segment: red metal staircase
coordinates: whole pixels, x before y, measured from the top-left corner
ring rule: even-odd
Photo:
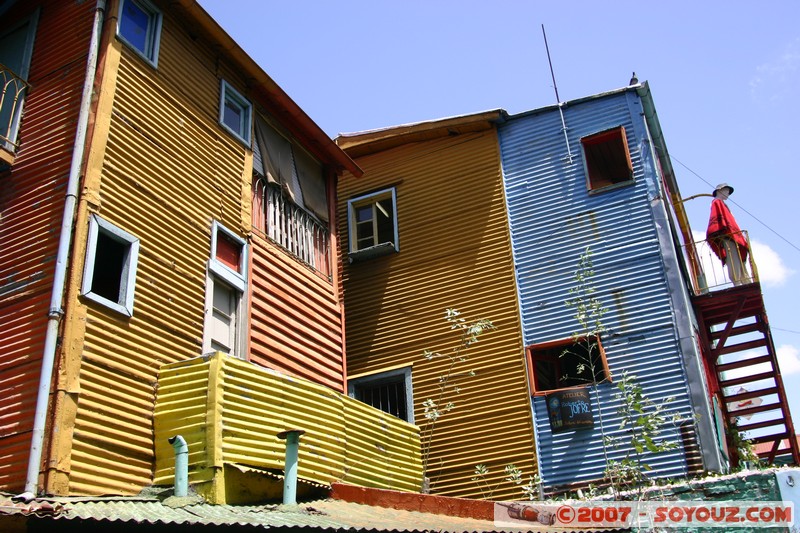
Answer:
[[[800,453],[764,305],[760,284],[756,282],[694,296],[693,302],[700,330],[700,340],[710,389],[719,401],[726,428],[737,426],[757,448],[759,456],[768,463],[800,464]],[[731,458],[735,463],[738,459],[734,453]]]

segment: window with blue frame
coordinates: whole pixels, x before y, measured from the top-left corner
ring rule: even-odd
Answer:
[[[144,0],[122,0],[120,8],[117,31],[118,37],[152,65],[156,67],[157,63],[161,26],[162,15],[153,5]]]
[[[249,146],[251,139],[252,117],[252,104],[229,84],[224,79],[221,82],[219,121],[221,125],[237,138]]]

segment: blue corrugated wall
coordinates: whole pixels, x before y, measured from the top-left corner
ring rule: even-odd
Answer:
[[[580,328],[572,309],[565,307],[580,254],[590,245],[595,272],[594,284],[607,312],[603,320],[607,330],[602,339],[612,375],[618,380],[623,368],[634,374],[650,399],[656,401],[675,396],[670,408],[684,420],[693,416],[665,270],[678,267],[665,264],[659,242],[670,242],[669,229],[655,223],[654,208],[660,189],[639,97],[635,91],[621,91],[580,101],[563,108],[573,161],[567,161],[568,153],[558,109],[552,108],[511,117],[498,126],[525,345],[568,338]],[[605,469],[597,403],[593,390],[594,429],[551,434],[543,396],[533,399],[540,473],[546,487],[602,478]],[[635,184],[592,195],[588,195],[580,141],[582,137],[620,125],[625,128],[634,168]],[[678,477],[686,474],[686,464],[677,426],[666,425],[663,435],[679,444],[674,450],[645,458],[656,476]],[[607,434],[620,435],[615,386],[601,383],[597,392]],[[625,449],[608,449],[612,458],[622,459]]]

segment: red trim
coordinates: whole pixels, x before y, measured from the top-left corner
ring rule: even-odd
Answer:
[[[379,507],[449,516],[482,520],[494,520],[494,502],[483,500],[474,500],[433,495],[362,487],[333,482],[331,495],[332,499]]]

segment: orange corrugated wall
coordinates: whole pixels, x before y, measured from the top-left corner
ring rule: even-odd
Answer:
[[[448,396],[442,403],[453,400],[457,407],[438,421],[428,466],[432,489],[436,493],[460,497],[485,497],[473,478],[475,465],[482,463],[490,467],[489,483],[497,486],[493,498],[522,498],[520,488],[504,481],[503,466],[512,463],[523,469],[526,481],[535,471],[533,432],[509,234],[500,171],[499,147],[494,129],[481,132],[446,136],[422,142],[412,142],[355,160],[366,173],[359,179],[346,176],[339,182],[339,205],[341,248],[347,250],[347,199],[385,188],[396,186],[400,252],[352,264],[344,261],[343,277],[348,375],[370,374],[401,365],[411,365],[416,420],[427,437],[422,401],[437,398],[439,379],[447,373],[445,359],[425,360],[423,349],[449,353],[459,340],[444,319],[446,308],[458,308],[466,317],[490,319],[497,327],[466,352],[469,358],[456,372],[476,371],[475,377],[460,379],[461,393]]]
[[[68,2],[52,0],[43,2],[20,2],[3,16],[3,26],[26,17],[40,6],[37,30],[28,80],[31,86],[26,99],[20,134],[21,143],[13,168],[0,173],[0,489],[17,492],[24,486],[49,303],[67,179],[69,171],[94,10],[94,2]]]

